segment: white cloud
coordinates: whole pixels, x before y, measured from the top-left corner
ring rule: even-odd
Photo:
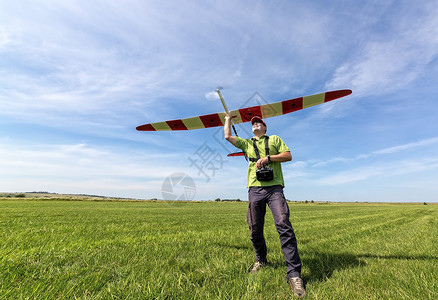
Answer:
[[[159,192],[161,186],[156,184],[172,173],[185,171],[184,167],[178,167],[179,155],[137,152],[129,151],[111,147],[100,147],[84,144],[50,145],[15,145],[8,141],[0,145],[0,190],[5,191],[15,190],[22,191],[29,191],[33,187],[38,190],[48,186],[52,192],[70,192],[74,190],[83,190],[95,194],[108,194],[115,190],[120,195],[123,190],[125,196],[134,195],[139,196],[141,189],[143,197],[147,197],[147,192],[155,189],[155,193]],[[132,186],[142,187],[132,191]]]
[[[205,94],[205,98],[208,100],[215,100],[215,101],[219,99],[219,96],[216,91],[213,91],[209,92]]]
[[[177,100],[199,106],[209,106],[192,96],[197,92],[200,96],[218,84],[228,86],[239,85],[239,89],[253,92],[257,89],[291,89],[290,78],[293,74],[304,72],[301,68],[292,68],[284,63],[295,53],[305,61],[309,51],[315,53],[326,43],[329,20],[303,5],[296,6],[297,17],[292,18],[278,6],[271,6],[262,2],[253,5],[249,11],[247,4],[200,4],[196,2],[176,6],[172,1],[148,2],[130,1],[122,4],[116,1],[94,2],[71,2],[44,1],[36,3],[30,2],[26,11],[21,10],[18,4],[9,3],[1,15],[7,32],[15,32],[10,37],[11,41],[3,51],[11,60],[23,62],[0,70],[0,85],[4,88],[0,94],[0,109],[2,114],[40,124],[61,124],[61,119],[73,128],[88,120],[91,114],[96,123],[101,124],[120,115],[138,115],[140,111],[147,120],[174,106],[176,111],[179,107]],[[163,99],[176,99],[167,108],[162,107]],[[272,21],[271,10],[277,11],[277,18]]]
[[[0,143],[0,191],[45,191],[61,193],[75,193],[147,199],[152,198],[162,199],[161,189],[164,180],[170,175],[176,173],[185,173],[193,178],[197,186],[197,199],[206,200],[217,197],[224,198],[238,198],[245,199],[246,167],[242,159],[239,165],[239,160],[223,158],[222,166],[219,162],[203,167],[203,173],[191,165],[187,155],[179,151],[175,151],[171,154],[167,153],[161,153],[161,147],[154,151],[149,149],[130,150],[126,148],[93,145],[84,143],[74,144],[18,144],[11,139],[3,139]],[[196,160],[200,164],[200,158],[192,155],[191,158]],[[222,186],[230,186],[225,191]],[[209,168],[216,168],[212,172]],[[229,165],[236,162],[238,165]],[[228,174],[233,174],[232,179]]]
[[[8,34],[5,29],[1,26],[0,27],[0,49],[10,41],[9,38]]]
[[[332,80],[325,85],[328,89],[349,86],[356,95],[371,94],[377,94],[395,91],[403,88],[421,76],[424,69],[438,54],[438,6],[436,2],[431,1],[426,5],[418,6],[409,2],[404,2],[399,12],[389,16],[390,24],[390,29],[373,32],[368,31],[356,33],[365,39],[362,48],[358,49],[357,55],[353,55],[336,70]]]
[[[393,161],[380,163],[371,163],[370,165],[346,170],[346,171],[339,172],[314,180],[315,184],[326,185],[342,185],[359,181],[370,180],[370,182],[374,182],[388,178],[409,174],[428,171],[434,171],[438,169],[438,157],[429,157],[422,159],[417,159]],[[394,178],[392,178],[391,182],[394,182]]]
[[[418,141],[402,145],[400,145],[379,150],[373,152],[370,156],[396,153],[401,151],[410,150],[422,147],[425,147],[434,145],[438,145],[438,137],[434,137],[436,138],[431,138]]]
[[[325,167],[334,164],[341,163],[345,164],[352,163],[359,161],[371,159],[384,155],[396,154],[396,153],[405,151],[414,150],[420,148],[427,148],[433,146],[438,147],[438,137],[430,138],[418,141],[391,147],[374,151],[370,153],[366,153],[358,154],[353,157],[336,157],[323,161],[312,160],[307,163],[311,168],[316,168]]]
[[[416,173],[419,174],[438,171],[438,157],[433,153],[426,156],[422,155],[422,150],[433,149],[438,147],[438,137],[435,137],[379,150],[366,154],[359,154],[351,158],[337,157],[324,161],[320,161],[314,160],[306,162],[297,162],[292,165],[285,168],[287,176],[291,182],[298,180],[309,184],[323,186],[334,186],[352,184],[359,182],[366,182],[373,185],[377,182],[387,179],[394,186],[402,185],[405,183],[398,183],[397,177]],[[400,152],[402,156],[394,156]]]

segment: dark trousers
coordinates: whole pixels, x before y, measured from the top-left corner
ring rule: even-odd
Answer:
[[[247,220],[251,234],[251,238],[257,261],[266,262],[267,249],[263,232],[266,209],[266,203],[271,210],[274,218],[276,228],[279,235],[281,246],[287,267],[287,280],[292,277],[300,276],[302,266],[297,247],[297,242],[292,225],[289,220],[290,213],[288,205],[284,196],[282,186],[272,186],[268,187],[250,187],[248,192],[249,194],[249,204],[247,214]]]

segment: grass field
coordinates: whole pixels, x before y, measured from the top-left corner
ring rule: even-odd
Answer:
[[[0,205],[0,299],[283,299],[292,299],[292,293],[285,281],[285,265],[271,213],[267,213],[265,231],[271,265],[254,274],[247,273],[254,257],[245,218],[247,203],[202,202],[70,201],[14,199],[2,199]],[[303,277],[306,283],[308,299],[438,299],[438,205],[408,204],[375,204],[353,203],[346,204],[290,203],[292,223],[296,233],[303,266]]]

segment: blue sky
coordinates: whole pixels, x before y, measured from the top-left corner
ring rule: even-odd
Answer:
[[[220,85],[229,109],[279,101],[336,89],[353,89],[353,94],[342,99],[279,117],[267,119],[268,134],[278,134],[291,149],[294,161],[283,165],[286,182],[285,196],[290,200],[339,201],[384,201],[427,202],[438,201],[438,2],[433,0],[406,1],[139,1],[3,1],[0,15],[0,192],[45,191],[63,193],[80,193],[145,199],[162,197],[163,182],[179,173],[192,178],[196,189],[195,199],[236,198],[246,200],[246,162],[241,158],[226,158],[227,152],[235,150],[224,142],[221,128],[178,132],[139,132],[134,129],[137,125],[223,111],[220,101],[211,93]],[[250,137],[249,124],[236,126],[241,137]],[[184,193],[184,185],[174,183],[175,194]]]

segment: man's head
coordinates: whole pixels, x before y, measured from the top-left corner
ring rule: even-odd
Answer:
[[[255,116],[251,119],[252,129],[253,133],[257,135],[258,134],[265,134],[267,130],[267,128],[266,124],[260,117],[256,116]]]

